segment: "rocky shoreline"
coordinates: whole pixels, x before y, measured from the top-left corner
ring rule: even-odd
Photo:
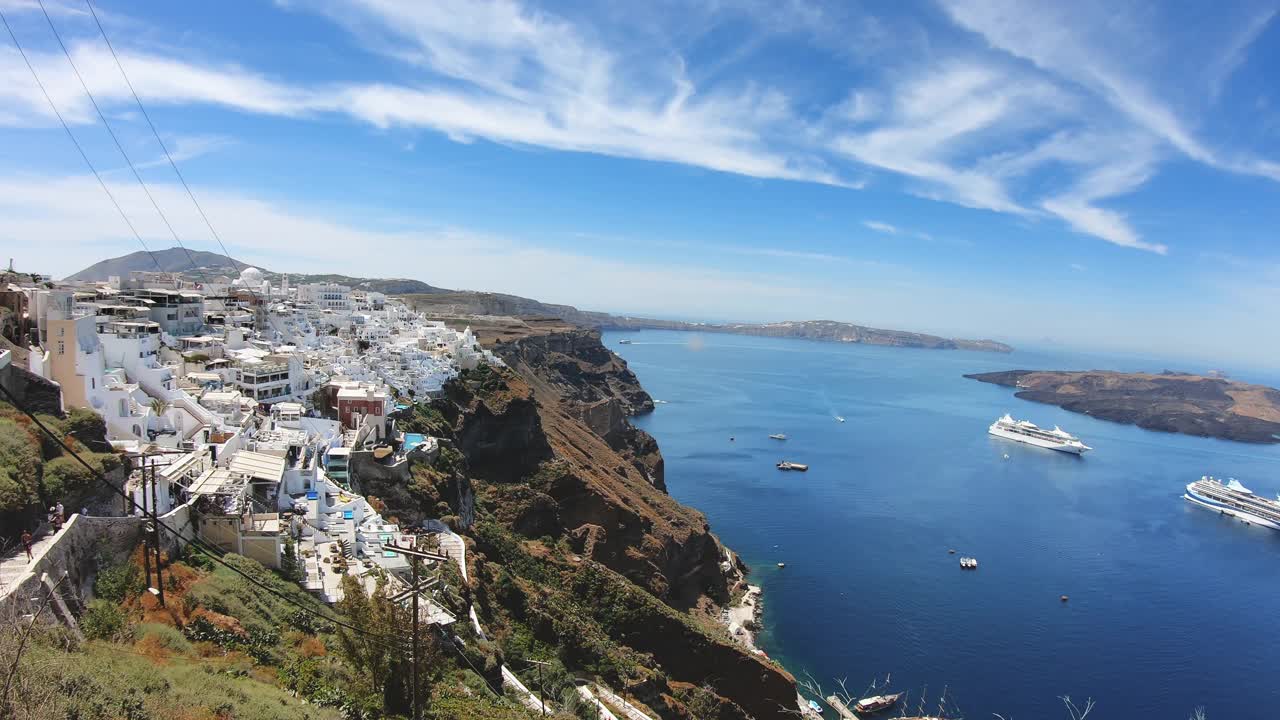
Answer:
[[[1280,443],[1280,390],[1214,377],[1166,371],[1158,374],[1103,371],[1046,371],[1012,370],[964,375],[966,378],[1018,389],[1014,397],[1058,406],[1068,410],[1115,422],[1136,425],[1145,429],[1252,443]]]

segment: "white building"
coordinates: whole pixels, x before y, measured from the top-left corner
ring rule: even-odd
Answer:
[[[349,313],[353,308],[351,297],[351,287],[334,283],[308,283],[298,286],[298,300],[311,303],[316,307],[329,310],[338,313]]]

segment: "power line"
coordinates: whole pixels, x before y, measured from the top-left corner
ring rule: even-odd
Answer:
[[[153,260],[159,270],[163,272],[163,268],[155,255],[146,244],[114,195],[110,190],[76,138],[44,85],[4,14],[0,10],[0,18],[14,43],[42,94],[70,140],[91,172],[134,237]]]
[[[187,256],[194,269],[195,265],[194,259],[190,252],[181,241],[169,220],[160,207],[119,140],[82,76],[45,6],[43,0],[37,1],[47,22],[74,73],[89,99],[97,115],[146,196],[177,243]]]
[[[229,253],[219,234],[214,227],[172,157],[145,107],[139,97],[102,25],[91,0],[86,0],[86,4],[105,42],[141,113],[151,130],[169,163],[202,219],[221,248],[225,257],[231,262],[233,269],[239,272],[239,264]]]
[[[188,538],[170,525],[160,520],[154,510],[150,514],[153,523],[207,555],[214,561],[258,587],[309,614],[343,628],[357,632],[380,642],[385,638],[389,640],[383,647],[401,651],[402,639],[367,630],[317,611],[302,604],[276,589],[258,580],[242,570],[226,562],[221,555],[209,550],[206,542],[196,536]],[[143,509],[130,495],[110,482],[32,412],[20,403],[16,397],[7,387],[0,385],[0,389],[11,404],[25,415],[45,434],[88,471],[90,475],[108,487],[136,509]]]

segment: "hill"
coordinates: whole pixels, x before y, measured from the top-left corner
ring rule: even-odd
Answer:
[[[234,278],[244,269],[254,264],[220,254],[198,250],[188,250],[178,247],[149,252],[140,251],[98,262],[64,279],[69,281],[104,282],[111,276],[127,277],[133,271],[181,272],[197,278],[225,275]],[[336,274],[289,274],[291,283],[325,282],[338,283],[365,290],[390,294],[424,294],[448,292],[417,280],[402,278],[362,278]],[[268,279],[276,279],[283,274],[260,268]]]
[[[1213,377],[1166,371],[1160,374],[1101,371],[1045,371],[1013,370],[966,375],[969,379],[1016,388],[1015,397],[1059,406],[1071,411],[1154,430],[1256,443],[1280,443],[1280,390]]]
[[[100,261],[66,278],[69,281],[106,281],[109,276],[127,277],[132,271],[151,271],[192,273],[197,276],[204,274],[225,274],[235,277],[247,264],[241,263],[237,266],[225,255],[198,250],[187,250],[176,247],[148,252],[138,251],[123,256]]]

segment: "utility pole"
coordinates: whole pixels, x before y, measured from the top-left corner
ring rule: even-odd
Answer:
[[[416,590],[419,583],[419,558],[415,556],[410,556],[412,586],[415,590],[412,594],[412,666],[411,695],[414,720],[422,720],[421,708],[418,696],[419,692],[419,661],[420,655],[419,632],[420,617],[419,612],[419,594]]]
[[[165,597],[161,570],[162,566],[161,549],[161,539],[158,518],[158,509],[156,473],[156,468],[154,460],[151,465],[151,480],[152,536],[155,552],[156,574],[156,585],[160,606],[165,608]]]
[[[548,662],[532,660],[525,661],[538,667],[539,687],[540,691],[539,698],[539,703],[541,710],[541,716],[546,717],[546,704],[545,700],[546,694],[543,678],[543,666],[548,665]]]
[[[139,457],[139,469],[141,504],[145,523],[148,516],[148,494],[146,490],[146,471],[147,457],[143,455]],[[144,536],[143,559],[147,586],[152,588],[151,555],[146,546],[149,540]]]
[[[419,595],[437,584],[439,579],[431,579],[424,583],[419,582],[419,567],[421,560],[425,559],[439,563],[447,561],[447,556],[437,553],[416,549],[417,541],[415,537],[413,546],[403,547],[388,541],[381,547],[385,550],[409,557],[411,572],[411,584],[410,588],[392,597],[392,602],[399,604],[407,597],[411,599],[411,610],[413,614],[412,639],[411,698],[414,720],[421,720],[422,703],[419,698],[420,632]]]

